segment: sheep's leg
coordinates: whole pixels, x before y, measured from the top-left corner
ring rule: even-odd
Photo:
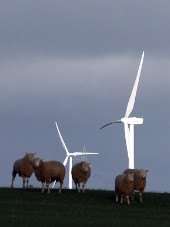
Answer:
[[[128,206],[129,204],[130,206],[130,203],[129,196],[126,196]]]
[[[12,172],[12,179],[11,188],[13,188],[13,186],[14,180],[16,176],[16,172]]]
[[[139,194],[140,202],[143,203],[142,195],[142,191],[139,191]]]
[[[78,183],[78,193],[80,193],[80,183]]]
[[[124,196],[125,195],[121,194],[121,198],[120,203],[123,203],[123,200]]]
[[[22,176],[23,180],[23,189],[25,189],[25,176]]]
[[[45,188],[44,190],[45,186],[45,182],[42,182],[42,189],[41,193],[45,193],[44,192]]]
[[[46,185],[47,187],[47,194],[51,194],[50,193],[49,185],[51,184],[47,183]]]
[[[85,186],[86,182],[83,182],[82,185],[82,192],[85,193]]]
[[[61,193],[63,183],[60,182],[60,187],[58,193]]]
[[[118,193],[116,193],[116,202],[118,202],[119,198]]]
[[[27,176],[26,179],[26,188],[28,189],[29,178]]]
[[[133,191],[130,195],[130,199],[133,200],[134,200],[135,195],[135,191]]]
[[[49,188],[51,181],[52,180],[48,179],[46,181],[47,193],[48,194],[50,194],[50,189]]]

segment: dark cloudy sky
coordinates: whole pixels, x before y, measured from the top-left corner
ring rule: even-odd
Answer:
[[[113,125],[102,130],[98,129],[104,124],[110,121],[119,119],[124,116],[128,100],[133,86],[143,49],[145,53],[145,57],[135,105],[131,116],[144,117],[144,124],[135,126],[135,167],[149,170],[146,191],[153,191],[170,192],[170,183],[169,179],[170,167],[169,123],[170,109],[169,103],[170,83],[170,31],[169,26],[170,16],[169,12],[170,4],[169,0],[131,0],[127,1],[123,0],[116,1],[110,0],[61,0],[12,1],[6,0],[1,0],[0,5],[0,116],[0,169],[1,173],[0,186],[10,186],[12,166],[14,161],[24,156],[25,152],[36,152],[37,156],[49,160],[55,159],[63,162],[65,154],[58,137],[54,122],[57,121],[62,134],[69,150],[73,152],[82,151],[84,144],[88,152],[99,152],[99,155],[88,157],[88,161],[92,164],[92,175],[88,184],[88,188],[114,189],[114,180],[116,175],[121,173],[127,168],[128,164],[123,125]],[[33,175],[29,182],[35,186],[42,186],[38,183]],[[20,188],[23,182],[18,177],[13,185]],[[68,186],[68,180],[66,175],[64,187]]]

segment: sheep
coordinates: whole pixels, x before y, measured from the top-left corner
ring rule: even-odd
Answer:
[[[126,173],[133,173],[134,177],[134,187],[133,191],[135,191],[135,190],[140,192],[139,193],[140,202],[143,203],[143,200],[142,195],[144,191],[146,185],[146,181],[147,173],[149,170],[139,169],[127,169],[123,172]],[[132,197],[133,200],[134,198],[134,192],[133,192]]]
[[[13,166],[12,177],[12,181],[11,188],[13,188],[14,179],[15,179],[17,173],[20,177],[24,178],[23,179],[23,188],[25,188],[25,182],[27,183],[26,188],[28,188],[28,185],[29,179],[31,176],[33,172],[33,169],[32,162],[36,153],[26,153],[26,155],[21,159],[15,161]]]
[[[124,203],[123,202],[124,195],[127,200],[127,204],[130,205],[130,202],[129,197],[133,191],[133,174],[129,173],[125,174],[121,174],[116,176],[115,181],[115,188],[116,198],[116,202],[118,202],[119,198],[119,194],[121,197],[120,203]]]
[[[63,164],[57,161],[48,161],[44,162],[43,159],[39,158],[35,158],[33,161],[33,167],[34,173],[38,181],[41,181],[42,185],[42,191],[40,192],[44,193],[44,189],[45,185],[46,182],[47,192],[49,195],[50,193],[49,185],[53,182],[55,181],[58,182],[59,180],[60,184],[59,193],[61,193],[61,191],[65,175],[65,168]]]
[[[87,181],[91,174],[90,163],[88,163],[84,161],[81,162],[76,164],[72,167],[72,172],[71,170],[73,180],[75,184],[76,188],[76,190],[79,194],[80,192],[80,183],[82,183],[82,191],[84,194],[85,190],[85,185]],[[78,184],[78,188],[77,186]]]

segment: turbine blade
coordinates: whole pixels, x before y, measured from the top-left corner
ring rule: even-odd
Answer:
[[[144,53],[143,51],[142,55],[138,70],[136,78],[132,91],[131,96],[130,96],[126,111],[125,116],[126,117],[128,118],[132,111],[134,106],[136,95],[137,90],[140,77],[142,66],[144,58]]]
[[[66,166],[69,156],[66,156],[65,161],[64,159],[63,165]]]
[[[55,122],[58,133],[63,147],[67,154],[69,154],[69,152],[63,139],[60,132],[57,122]]]
[[[72,156],[76,156],[87,155],[98,154],[100,153],[94,153],[80,152],[75,152],[73,153],[68,153]]]
[[[98,153],[87,153],[84,152],[76,154],[77,155],[89,155],[100,154]]]
[[[130,159],[130,132],[128,126],[127,122],[126,124],[125,122],[124,125],[125,136],[127,151],[128,155],[128,159]]]
[[[86,155],[91,155],[98,154],[100,153],[83,153]]]
[[[101,127],[100,129],[104,129],[103,128],[114,123],[121,123],[121,120],[117,120],[119,121],[114,121],[106,124]]]

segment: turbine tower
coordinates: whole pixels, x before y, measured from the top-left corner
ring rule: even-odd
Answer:
[[[143,51],[142,55],[138,70],[135,82],[129,100],[126,110],[125,116],[119,120],[117,121],[113,121],[105,125],[100,128],[101,129],[105,127],[114,123],[123,123],[124,125],[125,136],[127,151],[128,155],[129,165],[128,167],[131,169],[134,169],[134,125],[139,124],[143,124],[143,118],[129,117],[133,109],[135,101],[137,90],[141,72],[143,62],[144,58],[144,53]]]
[[[57,122],[55,122],[58,133],[63,147],[66,152],[66,157],[63,163],[63,164],[65,167],[69,159],[69,189],[72,189],[72,176],[71,172],[72,168],[72,161],[73,157],[87,155],[93,155],[98,154],[100,153],[95,153],[79,152],[75,152],[71,153],[69,152],[67,147],[61,135]],[[55,184],[54,182],[54,184],[53,187]]]

